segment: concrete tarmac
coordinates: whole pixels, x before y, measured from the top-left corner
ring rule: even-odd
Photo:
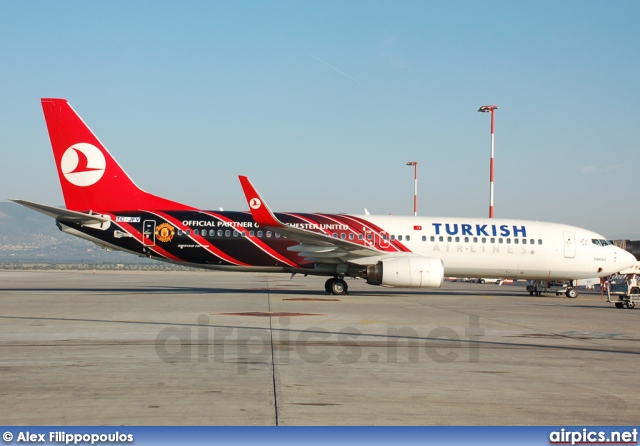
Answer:
[[[521,284],[489,285],[447,282],[441,289],[422,291],[369,286],[360,280],[349,280],[349,296],[324,295],[324,278],[213,272],[46,271],[0,271],[0,417],[5,425],[614,425],[637,423],[639,411],[640,310],[617,309],[594,292],[582,291],[577,300],[554,296],[530,297]]]

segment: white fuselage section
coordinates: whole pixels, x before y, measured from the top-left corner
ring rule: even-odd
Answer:
[[[521,279],[579,279],[605,276],[629,267],[637,260],[633,255],[611,244],[602,236],[589,230],[567,225],[523,220],[421,217],[375,216],[360,216],[388,232],[389,239],[399,241],[413,253],[443,260],[446,276],[469,277],[495,277]]]

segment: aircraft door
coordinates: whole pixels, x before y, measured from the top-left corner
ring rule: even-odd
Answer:
[[[575,258],[576,252],[575,239],[574,232],[563,231],[564,243],[564,254],[565,258]]]
[[[143,242],[144,246],[155,246],[155,238],[156,220],[144,220],[143,225]]]

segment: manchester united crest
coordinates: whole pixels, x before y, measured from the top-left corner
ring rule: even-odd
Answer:
[[[167,242],[171,241],[174,236],[175,232],[175,228],[171,225],[167,223],[162,223],[156,227],[155,236],[156,234],[156,239],[162,242]]]

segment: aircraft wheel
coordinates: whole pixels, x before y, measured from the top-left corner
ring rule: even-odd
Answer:
[[[621,302],[616,302],[615,304],[616,308],[623,308],[624,306],[625,305]]]
[[[482,284],[486,283],[485,282],[485,280],[483,279],[479,279],[479,283]]]
[[[629,309],[631,309],[635,308],[635,303],[629,303],[628,306]]]
[[[332,292],[333,281],[334,283],[335,279],[333,278],[329,279],[325,282],[325,291],[329,294],[333,293]]]
[[[533,297],[534,291],[529,291],[531,297],[532,295]]]
[[[332,279],[331,289],[331,293],[335,295],[343,295],[347,293],[348,286],[347,286],[346,282],[342,279]]]
[[[571,288],[566,291],[566,296],[569,298],[577,298],[578,294],[578,292],[575,288]]]

